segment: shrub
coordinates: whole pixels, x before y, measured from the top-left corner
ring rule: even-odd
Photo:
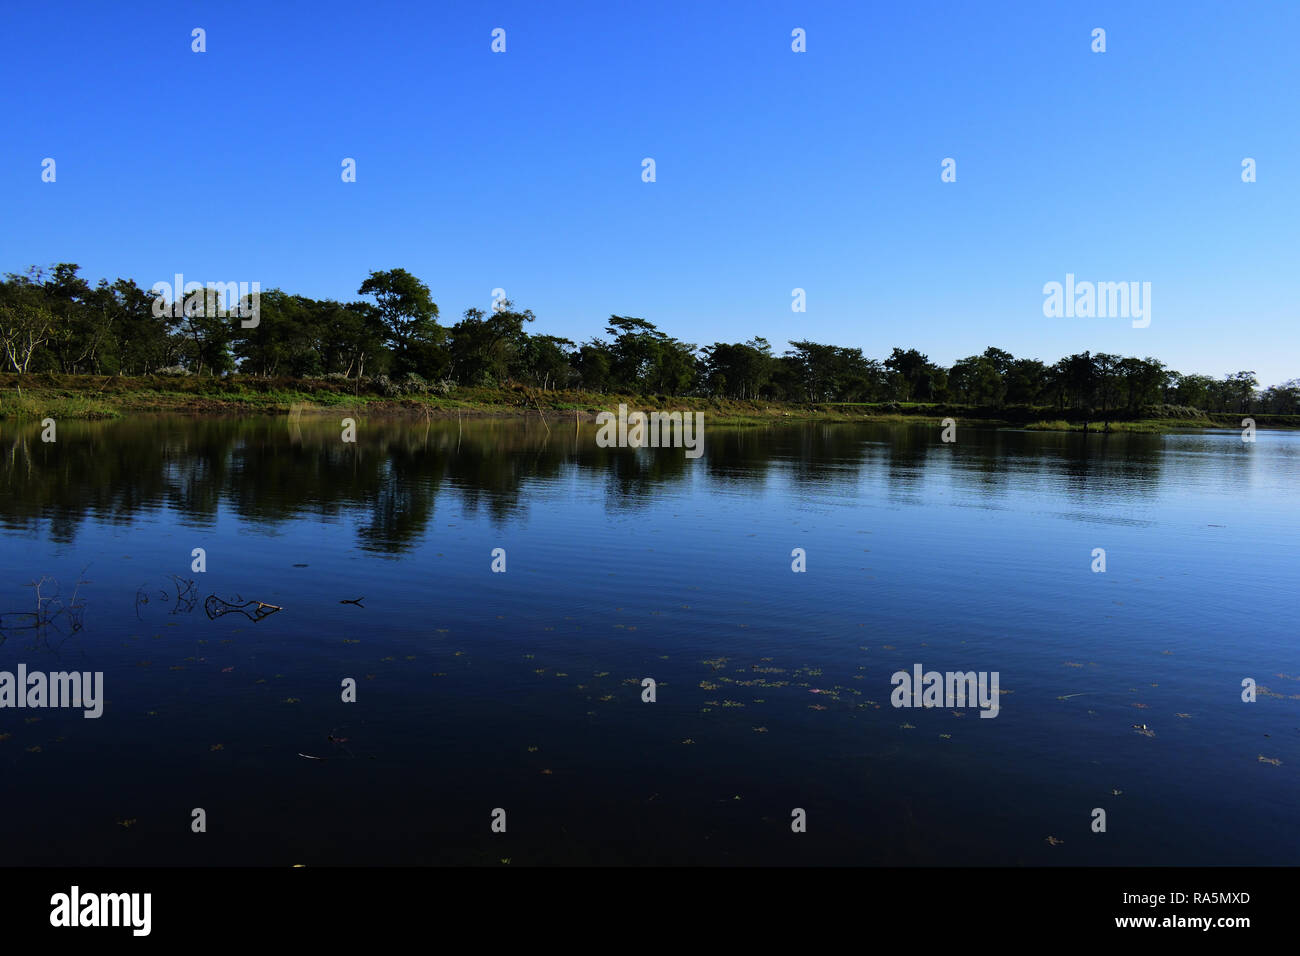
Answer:
[[[1142,411],[1142,417],[1146,418],[1169,419],[1199,418],[1203,414],[1198,409],[1188,406],[1165,404],[1145,406]]]
[[[423,377],[413,372],[408,372],[401,381],[399,386],[402,392],[409,394],[426,394],[429,390],[429,385]]]

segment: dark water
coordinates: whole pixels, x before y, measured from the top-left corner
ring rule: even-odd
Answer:
[[[334,423],[168,418],[60,426],[52,445],[33,426],[0,428],[0,669],[103,671],[107,705],[97,721],[70,710],[0,710],[0,844],[7,864],[666,863],[1038,864],[1293,864],[1300,849],[1300,656],[1296,640],[1300,435],[1265,431],[1247,445],[1236,432],[1111,437],[961,429],[956,444],[942,444],[938,428],[889,426],[708,427],[702,459],[674,450],[598,449],[593,426],[362,422],[356,444],[344,444]],[[919,664],[938,671],[998,671],[1000,715],[891,707],[891,673]],[[204,612],[207,596],[282,606],[263,620]],[[25,627],[39,577],[44,595],[60,594],[45,628]],[[506,809],[507,833],[490,832],[492,809]],[[506,549],[507,573],[491,573],[492,549]],[[791,572],[792,548],[806,549],[807,573]],[[642,678],[657,680],[657,702],[641,702]],[[191,833],[192,809],[207,811],[207,833]],[[356,679],[357,703],[341,702],[342,679]],[[807,811],[807,833],[791,832],[792,809]],[[191,572],[192,548],[206,549],[206,573]],[[1245,677],[1260,686],[1255,704],[1240,700]],[[1091,832],[1094,807],[1107,811],[1107,832]],[[1107,572],[1092,573],[1093,548],[1105,548]]]

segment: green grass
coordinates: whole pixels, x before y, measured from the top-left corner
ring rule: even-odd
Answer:
[[[1137,433],[1156,434],[1179,430],[1218,427],[1215,423],[1205,418],[1190,419],[1181,418],[1177,419],[1149,419],[1134,421],[1109,421],[1109,431],[1113,433]],[[1085,430],[1084,423],[1059,420],[1045,420],[1024,425],[1025,430],[1038,431],[1068,431],[1081,432]],[[1092,433],[1106,433],[1106,422],[1090,421],[1087,425],[1087,432]]]
[[[122,413],[114,405],[95,396],[35,393],[26,392],[20,395],[15,391],[5,391],[0,400],[0,420],[17,421],[40,421],[46,418],[58,420],[96,420],[117,418]]]
[[[622,393],[598,394],[569,390],[542,391],[521,386],[459,387],[445,397],[434,393],[389,395],[357,388],[355,381],[148,376],[131,378],[106,376],[0,373],[0,420],[99,419],[146,412],[183,412],[189,414],[278,414],[352,410],[372,416],[435,418],[535,415],[541,413],[561,419],[576,417],[589,421],[601,410],[616,411],[619,403],[638,410],[704,412],[710,425],[757,426],[794,421],[895,423],[937,425],[950,416],[960,424],[1014,427],[1037,431],[1082,431],[1085,412],[1066,412],[1067,418],[1048,418],[1057,409],[1023,406],[977,407],[946,403],[895,402],[877,403],[796,403]],[[1157,417],[1129,421],[1111,420],[1111,432],[1157,433],[1191,428],[1240,427],[1241,415],[1222,413],[1207,414],[1191,408],[1158,405],[1147,412]],[[1299,428],[1300,416],[1254,414],[1258,427]],[[1089,421],[1088,431],[1104,431],[1103,422]]]

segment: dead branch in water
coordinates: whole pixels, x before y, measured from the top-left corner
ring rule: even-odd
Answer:
[[[0,644],[7,638],[6,631],[19,630],[34,630],[38,639],[47,637],[51,629],[66,637],[83,631],[85,602],[79,596],[80,586],[90,583],[83,578],[88,566],[82,571],[71,595],[65,600],[61,595],[61,588],[57,579],[47,575],[28,584],[34,590],[35,610],[24,612],[11,612],[0,616]],[[47,594],[51,585],[54,592],[51,596]]]
[[[278,606],[254,600],[236,604],[222,600],[214,594],[208,596],[204,604],[205,611],[210,619],[215,619],[228,613],[237,612],[242,614],[256,623],[284,608]],[[236,595],[237,600],[242,596]]]

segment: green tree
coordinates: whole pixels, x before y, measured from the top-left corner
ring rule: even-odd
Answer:
[[[523,326],[536,320],[531,310],[516,311],[511,300],[501,300],[490,314],[476,308],[467,309],[462,320],[452,327],[450,335],[450,374],[458,383],[470,385],[495,385],[505,381],[518,367],[518,358],[523,351],[528,337]]]
[[[360,296],[374,296],[393,356],[393,371],[398,374],[414,372],[430,377],[442,376],[449,362],[446,347],[446,331],[436,323],[439,311],[427,285],[403,268],[384,271],[372,271],[357,291]]]

